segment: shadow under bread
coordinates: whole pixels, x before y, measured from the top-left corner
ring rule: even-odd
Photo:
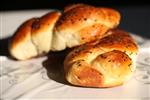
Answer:
[[[45,69],[47,70],[47,74],[49,78],[55,81],[60,83],[69,85],[69,84],[65,79],[64,64],[63,65],[64,61],[64,60],[67,54],[69,53],[70,49],[67,49],[62,51],[56,52],[50,52],[48,55],[48,59],[45,60],[45,62],[44,60],[42,64]]]
[[[0,55],[3,56],[10,56],[9,53],[9,52],[8,48],[11,37],[7,37],[7,38],[0,39]]]

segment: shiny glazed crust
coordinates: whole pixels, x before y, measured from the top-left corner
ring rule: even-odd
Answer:
[[[72,47],[86,43],[103,37],[108,30],[118,26],[118,25],[120,21],[120,16],[119,12],[113,9],[109,8],[100,8],[88,5],[82,4],[77,4],[75,5],[71,5],[66,7],[63,14],[62,15],[57,22],[54,31],[54,35],[52,43],[52,49],[53,51],[58,50],[62,50],[66,48],[67,47]]]
[[[47,14],[39,18],[33,18],[32,21],[28,20],[17,30],[10,44],[10,54],[15,58],[19,60],[24,60],[28,59],[45,54],[46,54],[50,51],[60,51],[66,49],[67,47],[71,48],[99,39],[105,36],[108,30],[113,28],[117,26],[119,24],[120,20],[120,16],[119,12],[113,9],[107,8],[100,8],[84,4],[74,4],[76,5],[72,5],[65,7],[64,11],[62,14],[58,11],[54,11]]]
[[[108,36],[105,37],[99,40],[80,46],[76,48],[71,52],[69,54],[66,58],[64,62],[64,67],[66,75],[66,78],[68,82],[74,85],[92,87],[110,87],[117,86],[122,84],[130,78],[132,74],[135,69],[134,61],[137,53],[137,46],[133,39],[131,37],[127,32],[117,29],[113,29],[108,32]]]

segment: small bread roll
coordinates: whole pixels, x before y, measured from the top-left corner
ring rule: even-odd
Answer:
[[[100,8],[88,5],[82,4],[75,4],[77,5],[72,5],[65,8],[64,12],[57,22],[54,30],[54,34],[52,42],[52,49],[53,51],[57,51],[65,49],[67,47],[72,47],[76,46],[92,41],[103,37],[108,30],[113,28],[117,26],[119,24],[120,20],[120,15],[118,11],[108,8]]]
[[[110,87],[117,86],[122,84],[130,78],[132,74],[135,69],[134,60],[135,62],[135,57],[137,54],[137,49],[138,49],[136,44],[129,34],[126,32],[118,29],[114,29],[110,31],[109,31],[107,36],[99,40],[89,43],[83,45],[76,48],[71,52],[68,55],[65,59],[64,63],[64,67],[66,75],[66,78],[68,82],[74,85],[80,86],[93,87]]]

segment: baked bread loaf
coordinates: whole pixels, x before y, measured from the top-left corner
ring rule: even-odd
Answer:
[[[77,5],[73,5],[65,7],[64,11],[61,16],[61,13],[57,11],[51,12],[45,15],[40,18],[34,18],[25,22],[16,32],[10,44],[10,54],[15,58],[20,60],[24,60],[44,54],[48,53],[50,51],[59,51],[64,49],[68,47],[70,48],[73,47],[78,46],[85,43],[104,37],[107,31],[115,27],[119,24],[120,20],[120,16],[119,12],[112,9],[106,8],[99,8],[84,4],[75,4]]]
[[[131,37],[127,32],[118,29],[114,29],[107,32],[108,36],[105,37],[94,42],[88,43],[78,47],[71,51],[65,59],[64,63],[64,67],[67,81],[72,84],[75,85],[79,86],[92,87],[110,87],[117,86],[122,84],[130,78],[132,74],[135,69],[135,63],[134,65],[135,58],[137,54],[137,46],[133,39]]]
[[[23,23],[24,24],[20,27],[19,28],[14,35],[10,44],[9,50],[11,55],[15,58],[19,60],[24,60],[37,56],[42,55],[44,53],[48,53],[51,47],[52,35],[54,26],[56,22],[61,14],[60,12],[56,11],[52,12],[51,12],[45,15],[40,18],[34,18],[30,19]]]

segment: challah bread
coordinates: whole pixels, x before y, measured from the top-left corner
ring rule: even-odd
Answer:
[[[53,11],[45,15],[40,18],[34,18],[30,20],[27,20],[16,32],[14,36],[11,41],[9,50],[11,55],[17,59],[20,60],[25,60],[36,56],[41,55],[44,53],[48,53],[50,51],[52,38],[53,28],[56,22],[61,14],[61,13],[57,11]]]
[[[127,32],[118,29],[114,29],[107,32],[108,36],[94,42],[88,43],[78,47],[69,53],[65,59],[64,63],[64,67],[67,81],[73,85],[91,87],[110,87],[117,86],[122,84],[130,78],[132,74],[135,69],[134,61],[137,53],[137,45]]]
[[[68,47],[70,48],[73,47],[78,46],[85,43],[104,37],[106,35],[106,31],[117,26],[118,25],[120,20],[120,13],[112,9],[106,8],[97,8],[89,5],[83,4],[77,4],[75,5],[67,6],[61,16],[61,13],[57,11],[51,12],[39,18],[34,18],[34,20],[25,22],[25,25],[22,25],[15,34],[10,45],[10,51],[11,55],[17,59],[22,60],[30,59],[30,58],[44,54],[48,53],[50,51],[59,51],[64,49]],[[18,38],[21,41],[17,41]],[[23,36],[24,40],[20,38],[22,38]],[[18,42],[13,42],[16,41]]]
[[[52,41],[52,48],[50,48],[54,51],[62,50],[66,48],[67,47],[72,47],[86,43],[100,38],[106,35],[103,35],[110,29],[114,28],[115,27],[119,24],[120,20],[120,16],[119,12],[109,8],[100,8],[88,5],[82,4],[77,4],[67,7],[66,7],[64,12],[57,22],[54,31],[54,33]]]

